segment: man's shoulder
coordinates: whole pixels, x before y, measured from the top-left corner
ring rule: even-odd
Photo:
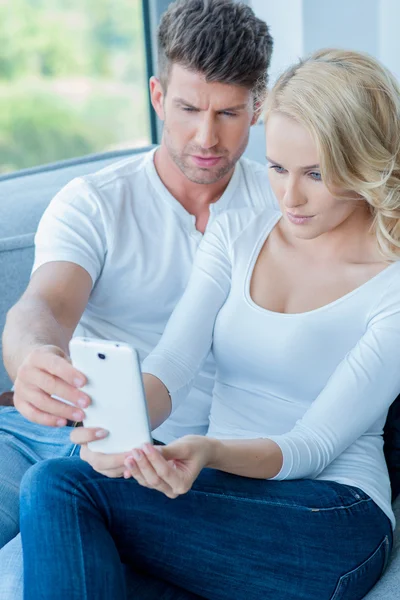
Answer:
[[[242,156],[239,161],[245,171],[247,171],[251,173],[265,175],[265,166],[261,162],[250,159],[244,156]]]
[[[251,196],[253,206],[260,207],[268,207],[279,210],[279,206],[270,184],[266,165],[259,162],[242,157],[239,162],[243,176],[244,184]]]
[[[85,206],[96,207],[108,205],[115,207],[126,199],[139,198],[140,194],[136,190],[143,191],[146,175],[146,164],[151,161],[154,149],[119,160],[96,172],[74,178],[57,193],[50,205],[50,210],[57,210],[57,207],[64,205],[79,205],[83,211]]]
[[[109,189],[113,191],[122,184],[131,186],[135,184],[138,178],[142,179],[145,172],[147,163],[152,160],[154,149],[141,153],[119,160],[96,172],[82,177],[81,180],[100,192]]]
[[[269,207],[246,207],[238,209],[229,209],[220,214],[217,218],[215,228],[219,228],[231,245],[244,235],[249,229],[255,233],[260,229],[264,230],[267,226],[269,222],[276,222],[280,215],[279,211]]]
[[[250,179],[255,181],[259,185],[265,185],[266,181],[269,184],[268,170],[266,165],[260,162],[244,157],[242,157],[239,162],[242,168],[244,175]]]

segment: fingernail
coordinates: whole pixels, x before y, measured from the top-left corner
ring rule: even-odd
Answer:
[[[56,423],[56,424],[58,427],[62,427],[66,425],[66,420],[64,419],[58,419]]]
[[[139,461],[142,457],[142,453],[138,450],[133,450],[132,453],[133,458],[137,461]]]
[[[85,398],[80,398],[77,403],[81,408],[86,408],[88,405],[88,400]]]
[[[79,421],[81,421],[84,417],[84,413],[81,411],[74,411],[72,414],[74,420]]]
[[[81,378],[75,378],[74,381],[74,385],[77,387],[82,387],[84,384],[84,380]]]
[[[96,431],[95,436],[98,438],[103,438],[107,436],[108,435],[108,431],[104,429],[101,429]]]
[[[143,452],[147,454],[149,454],[151,453],[153,449],[152,445],[148,444],[144,444],[142,447]]]

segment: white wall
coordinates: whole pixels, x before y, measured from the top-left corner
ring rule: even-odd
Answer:
[[[400,4],[399,0],[380,0],[380,5],[378,29],[379,31],[378,52],[378,56],[393,73],[400,79]]]
[[[281,72],[300,57],[324,47],[339,47],[368,52],[383,62],[400,80],[400,0],[249,0],[248,3],[259,17],[266,21],[270,28],[274,41],[274,47],[270,72],[270,83],[274,82]],[[252,128],[249,145],[245,155],[264,163],[265,147],[263,125],[259,124]]]
[[[275,41],[271,72],[271,81],[287,66],[299,57],[324,47],[337,47],[353,49],[367,52],[379,59],[400,79],[400,0],[250,0],[249,3],[257,15],[268,23]]]

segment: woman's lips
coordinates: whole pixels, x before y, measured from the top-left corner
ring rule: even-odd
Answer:
[[[204,158],[199,156],[192,155],[192,158],[196,165],[203,168],[211,167],[216,165],[222,158],[220,156]]]
[[[307,223],[312,219],[314,215],[309,216],[299,215],[293,215],[292,213],[288,212],[287,211],[287,216],[290,222],[294,224],[298,224],[298,225]]]

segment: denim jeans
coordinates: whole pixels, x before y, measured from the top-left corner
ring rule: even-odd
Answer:
[[[19,533],[19,489],[23,474],[33,465],[48,458],[69,456],[78,451],[69,439],[70,428],[57,429],[34,424],[22,417],[14,407],[0,407],[0,596],[1,600],[23,600],[23,569],[21,539]]]
[[[261,600],[359,600],[369,591],[385,569],[392,544],[392,530],[390,521],[368,496],[359,489],[331,482],[309,480],[275,481],[248,479],[208,469],[202,471],[190,492],[175,499],[169,499],[159,492],[139,486],[134,480],[111,479],[99,474],[78,458],[48,460],[27,471],[21,486],[21,529],[24,557],[25,599],[92,600],[126,599],[127,595],[122,563],[129,564],[140,588],[143,574],[144,586],[134,598],[142,600],[187,600],[200,597],[215,600]],[[163,595],[152,589],[153,583],[171,585]]]
[[[26,420],[14,407],[0,407],[0,600],[23,600],[23,559],[21,539],[19,532],[19,491],[22,478],[26,471],[37,463],[52,458],[73,456],[79,452],[79,448],[70,442],[70,428],[65,427],[60,429],[38,425]],[[134,573],[129,568],[125,568],[128,593],[133,598],[145,598],[144,593],[150,586],[147,576]],[[173,586],[151,579],[151,587],[156,597],[163,600],[182,600],[180,596]],[[183,600],[191,596],[182,596]]]

